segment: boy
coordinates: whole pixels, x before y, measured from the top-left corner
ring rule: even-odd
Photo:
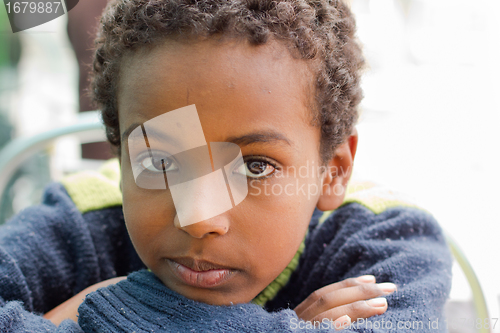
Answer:
[[[4,262],[16,263],[1,269],[13,271],[2,285],[4,300],[23,300],[28,310],[45,312],[91,284],[147,266],[151,270],[134,273],[128,279],[89,295],[79,309],[79,325],[65,320],[57,329],[75,331],[290,331],[310,328],[298,319],[321,321],[323,330],[333,330],[336,318],[361,321],[378,314],[369,325],[349,329],[395,331],[406,321],[422,321],[422,329],[430,328],[427,322],[440,317],[450,282],[450,260],[440,229],[428,213],[391,198],[390,204],[375,195],[344,199],[358,137],[354,129],[360,97],[359,74],[363,61],[354,37],[354,22],[348,8],[340,2],[266,1],[133,1],[112,1],[102,19],[94,66],[93,96],[102,109],[109,141],[116,146],[119,157],[123,210],[109,207],[121,204],[119,189],[104,178],[75,176],[64,181],[65,190],[55,185],[47,191],[45,206],[27,211],[9,224],[20,231],[6,231]],[[219,196],[223,191],[189,189],[179,201],[174,191],[175,175],[196,165],[187,181],[216,173],[215,150],[197,143],[189,151],[202,147],[203,153],[180,157],[182,141],[201,132],[205,143],[232,143],[239,146],[242,162],[224,171],[228,193],[234,198],[229,208],[218,214],[202,215],[213,207],[211,195]],[[18,327],[56,329],[38,317],[26,314],[19,305],[9,301],[3,309]],[[230,177],[247,177],[247,192],[237,204]],[[33,245],[18,251],[20,233],[37,244],[42,239],[51,245],[33,254]],[[199,117],[187,131],[182,120],[169,121],[178,111]],[[210,172],[198,170],[199,156],[209,156]],[[203,218],[186,222],[182,214],[200,213]],[[320,220],[314,209],[336,212]],[[393,284],[374,284],[373,274],[380,281],[392,281],[399,286],[397,293]],[[43,228],[22,221],[33,220],[35,213]],[[133,247],[124,234],[123,218]],[[253,300],[274,313],[248,303]],[[177,126],[183,135],[171,135]],[[358,276],[363,277],[338,284],[342,280]],[[49,295],[58,288],[63,296]]]

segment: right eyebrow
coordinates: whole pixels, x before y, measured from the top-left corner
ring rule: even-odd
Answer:
[[[144,134],[144,131],[146,131],[145,135],[146,133],[145,139],[154,139],[161,140],[169,142],[177,142],[177,141],[167,134],[162,132],[163,131],[157,131],[155,128],[151,127],[144,128],[144,124],[142,123],[134,123],[128,127],[124,132],[121,137],[122,143],[128,141],[126,141],[132,132],[138,127],[143,127],[142,131],[140,132]]]
[[[239,136],[228,137],[225,141],[234,143],[240,146],[244,146],[261,143],[280,144],[284,144],[287,146],[294,147],[294,145],[284,134],[272,130],[262,131],[254,132]],[[166,134],[157,131],[152,128],[147,128],[147,138],[154,138],[166,140],[174,140]],[[126,142],[127,139],[133,130],[139,126],[144,125],[140,123],[134,123],[126,129],[122,135],[122,142]]]

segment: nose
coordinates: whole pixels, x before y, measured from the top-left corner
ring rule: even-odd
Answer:
[[[180,230],[182,230],[187,233],[191,236],[199,239],[207,237],[215,237],[225,235],[229,230],[229,225],[230,225],[228,216],[225,214],[221,214],[211,218],[195,223],[182,227],[179,222],[177,215],[174,220],[174,225]]]

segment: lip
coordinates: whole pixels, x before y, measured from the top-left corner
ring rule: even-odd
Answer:
[[[237,270],[228,267],[212,263],[212,262],[185,257],[178,258],[166,259],[173,273],[181,280],[185,283],[192,286],[202,288],[210,288],[218,286],[222,284],[232,277]]]

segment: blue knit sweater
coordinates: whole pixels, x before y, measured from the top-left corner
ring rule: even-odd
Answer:
[[[389,281],[398,284],[398,291],[388,297],[388,309],[385,314],[372,318],[370,323],[354,325],[343,332],[399,332],[406,323],[422,322],[422,326],[417,326],[419,332],[443,332],[443,306],[449,293],[451,277],[451,259],[440,228],[431,215],[420,209],[386,199],[364,202],[359,199],[348,201],[327,217],[315,211],[298,265],[285,286],[263,307],[253,304],[242,304],[231,306],[214,306],[192,301],[168,289],[151,273],[145,270],[134,249],[126,232],[121,206],[91,210],[81,213],[62,184],[53,184],[46,189],[42,205],[27,209],[0,228],[0,332],[283,332],[310,331],[291,310],[315,290],[332,283],[351,277],[367,274],[374,274],[379,282]],[[67,320],[57,327],[40,316],[93,283],[117,276],[126,275],[134,271],[126,280],[88,295],[80,307],[78,324]],[[319,331],[331,331],[330,327],[325,323]]]

